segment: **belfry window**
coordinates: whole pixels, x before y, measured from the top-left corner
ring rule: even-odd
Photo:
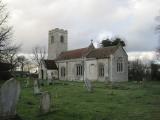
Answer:
[[[78,76],[82,76],[84,71],[83,66],[81,64],[77,64],[76,67],[76,75]]]
[[[54,42],[54,36],[51,36],[51,44],[55,43]]]
[[[64,43],[64,36],[60,36],[60,39],[61,43]]]
[[[100,77],[104,77],[104,64],[100,63],[102,64],[99,64],[99,75]]]
[[[117,60],[117,72],[123,72],[123,61],[122,57],[119,57]]]
[[[65,67],[61,67],[61,77],[65,77]]]

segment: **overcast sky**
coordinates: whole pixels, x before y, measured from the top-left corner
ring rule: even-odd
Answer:
[[[88,46],[92,38],[95,43],[99,43],[102,39],[113,36],[117,35],[125,39],[127,46],[127,52],[135,52],[144,51],[142,52],[153,51],[158,45],[158,39],[155,33],[155,28],[156,24],[155,17],[159,14],[160,6],[160,0],[4,0],[7,4],[8,10],[10,13],[10,18],[9,22],[13,27],[13,37],[17,43],[22,43],[22,52],[31,52],[32,47],[38,45],[47,47],[48,37],[48,31],[55,28],[63,28],[68,30],[69,42],[69,49],[73,49]]]

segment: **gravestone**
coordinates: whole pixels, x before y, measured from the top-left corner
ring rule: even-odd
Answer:
[[[52,85],[53,84],[53,80],[52,79],[48,79],[47,82],[48,85]]]
[[[43,92],[41,96],[40,105],[40,111],[44,114],[49,112],[51,107],[51,97],[49,93],[50,92]]]
[[[88,92],[92,92],[93,90],[92,85],[90,80],[86,79],[84,80],[85,84],[86,88],[87,88]]]
[[[14,118],[16,115],[16,105],[18,101],[20,93],[20,85],[19,81],[18,81],[13,78],[11,78],[11,79],[5,82],[2,86],[0,90],[0,118],[3,120],[3,119],[7,119]]]
[[[29,85],[29,80],[27,78],[25,82],[25,87],[27,88]]]
[[[42,79],[38,79],[38,83],[39,85],[44,86],[44,80]]]
[[[36,78],[34,81],[34,94],[36,95],[41,94],[38,84],[38,80]]]

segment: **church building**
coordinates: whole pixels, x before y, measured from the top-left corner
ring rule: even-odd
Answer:
[[[86,47],[72,50],[68,50],[68,34],[67,30],[56,28],[57,29],[50,30],[48,34],[48,56],[47,60],[43,60],[43,65],[41,69],[40,76],[40,78],[45,79],[55,79],[73,81],[82,81],[86,79],[90,80],[91,81],[110,81],[115,82],[128,81],[128,56],[126,52],[123,47],[119,44],[119,45],[100,48],[95,48],[92,42]]]

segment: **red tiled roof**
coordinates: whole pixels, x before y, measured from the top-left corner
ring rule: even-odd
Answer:
[[[118,49],[118,46],[108,46],[110,47],[105,47],[92,50],[86,57],[89,58],[97,58],[95,59],[107,58],[112,54]]]
[[[45,67],[50,70],[57,69],[58,69],[56,63],[55,65],[55,61],[53,60],[44,60]]]
[[[85,57],[90,51],[94,49],[94,45],[91,43],[89,46],[89,47],[77,49],[64,52],[61,53],[56,60],[64,60],[73,59]]]
[[[73,59],[80,58],[84,56],[85,56],[86,53],[88,53],[88,48],[80,48],[82,49],[78,49],[64,52],[61,53],[56,60],[64,60]]]
[[[108,57],[115,52],[118,48],[118,46],[112,46],[101,48],[95,49],[92,43],[89,47],[78,49],[68,51],[64,52],[61,53],[56,60],[66,60],[80,58],[84,57],[89,58],[98,58],[96,59],[106,58]]]

